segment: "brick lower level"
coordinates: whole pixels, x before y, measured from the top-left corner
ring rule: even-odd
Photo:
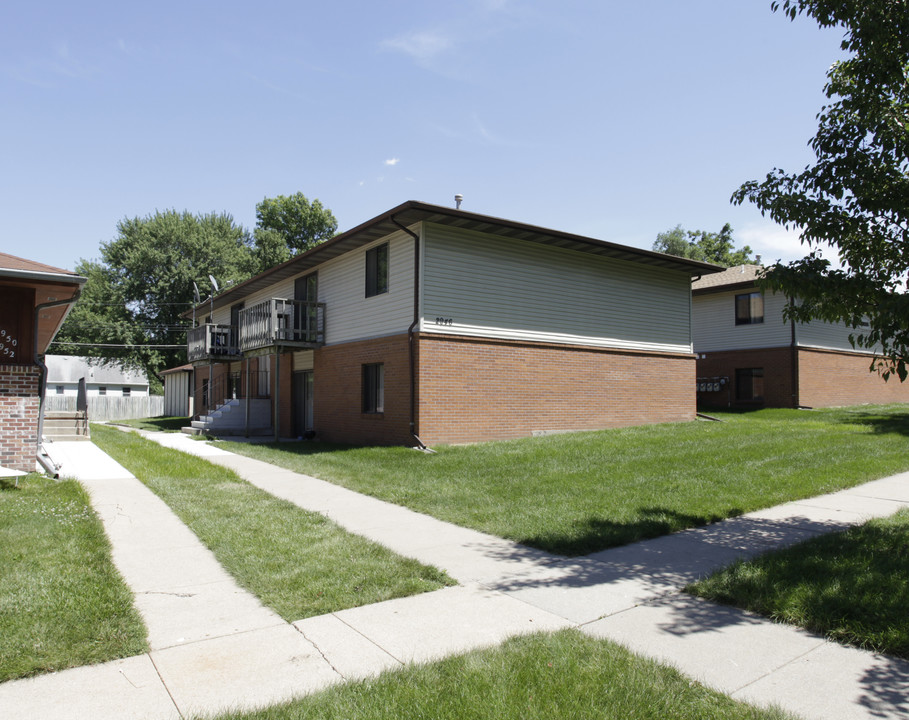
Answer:
[[[668,355],[549,344],[511,342],[426,334],[419,337],[419,434],[426,444],[453,443],[523,437],[538,433],[596,429],[650,423],[693,420],[695,415],[695,361],[692,355]]]
[[[669,355],[550,344],[526,343],[416,333],[413,340],[416,365],[415,431],[426,444],[445,444],[525,437],[537,433],[595,429],[650,423],[694,420],[695,414],[695,360],[693,355]],[[326,442],[416,445],[411,426],[410,348],[407,334],[393,336],[328,346],[313,351],[313,427],[318,437]],[[274,355],[251,361],[256,364],[271,363],[271,395],[278,398],[279,436],[293,437],[292,354],[281,355],[279,372],[275,372]],[[364,365],[382,364],[384,373],[384,403],[380,412],[365,412],[363,399]],[[213,382],[227,374],[227,365],[213,365]],[[197,392],[208,375],[206,367],[196,372]]]
[[[0,466],[31,473],[35,470],[38,440],[39,392],[40,369],[36,366],[0,365]]]
[[[698,393],[698,404],[708,406],[734,406],[761,405],[771,407],[831,407],[861,404],[879,404],[909,401],[909,383],[900,383],[898,378],[892,377],[886,382],[878,373],[869,371],[871,356],[852,352],[805,348],[798,348],[795,354],[790,346],[773,348],[714,352],[706,353],[697,360],[697,378],[726,377],[729,382],[718,391]],[[736,369],[763,368],[763,400],[757,403],[737,400]]]

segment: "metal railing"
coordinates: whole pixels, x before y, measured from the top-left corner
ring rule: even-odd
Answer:
[[[239,345],[242,352],[268,347],[284,345],[302,347],[316,347],[324,344],[325,312],[325,303],[273,298],[240,310],[240,322]]]
[[[240,357],[240,349],[238,339],[238,330],[236,326],[211,324],[205,324],[198,327],[189,329],[187,333],[187,353],[189,362],[208,359],[223,359]]]
[[[255,371],[250,373],[242,372],[222,374],[215,378],[210,384],[207,378],[202,377],[202,386],[194,391],[194,418],[197,419],[224,405],[228,401],[232,399],[267,399],[271,396],[269,382],[271,374],[267,371]]]

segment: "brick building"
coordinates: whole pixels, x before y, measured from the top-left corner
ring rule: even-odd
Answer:
[[[202,415],[193,425],[213,433],[259,432],[294,438],[312,432],[327,441],[385,444],[448,443],[520,437],[535,434],[655,422],[691,420],[695,415],[695,364],[690,335],[691,277],[721,271],[716,266],[477,214],[410,201],[200,304],[194,313],[205,321],[188,334],[188,359],[195,367],[195,402]]]
[[[783,318],[786,299],[783,295],[761,290],[757,283],[762,265],[741,265],[695,280],[692,292],[692,321],[694,350],[697,355],[698,401],[702,405],[723,406],[826,407],[868,403],[909,402],[909,383],[901,383],[895,376],[886,381],[877,373],[869,371],[874,355],[872,350],[853,348],[848,338],[852,330],[844,325],[824,322],[796,323]]]
[[[77,298],[86,279],[70,272],[0,252],[0,467],[28,472],[35,471],[41,424],[41,404],[46,376],[43,356]]]

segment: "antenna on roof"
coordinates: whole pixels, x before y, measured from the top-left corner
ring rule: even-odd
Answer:
[[[456,205],[456,209],[460,209],[461,204],[463,200],[463,195],[459,194],[456,194],[454,200],[455,198]]]

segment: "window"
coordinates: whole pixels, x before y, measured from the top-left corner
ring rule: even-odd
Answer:
[[[371,249],[366,252],[366,297],[370,297],[388,292],[388,245],[387,243]]]
[[[122,393],[123,397],[130,397],[131,395],[131,388],[129,387],[123,387],[122,389]]]
[[[364,413],[384,413],[384,364],[369,364],[362,366],[362,409]]]
[[[764,318],[763,297],[760,292],[751,292],[753,293],[740,294],[735,296],[735,325],[763,323]]]
[[[736,400],[748,402],[759,402],[763,401],[763,389],[764,373],[763,368],[744,368],[735,370],[736,382]]]
[[[63,395],[64,393],[64,386],[60,385],[56,385],[56,394],[59,395]]]
[[[107,388],[104,386],[99,386],[98,391],[99,396],[105,396],[107,393]]]

